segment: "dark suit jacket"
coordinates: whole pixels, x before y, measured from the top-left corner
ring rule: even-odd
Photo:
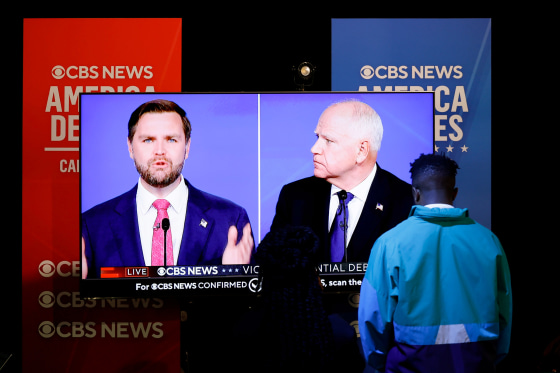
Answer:
[[[382,169],[378,165],[377,170],[360,217],[347,249],[347,262],[367,262],[375,240],[383,233],[407,218],[413,203],[411,185],[401,180],[389,172]],[[276,212],[272,225],[271,230],[287,225],[300,225],[310,227],[319,237],[321,248],[321,257],[317,258],[321,262],[330,262],[330,245],[328,219],[331,184],[324,179],[313,177],[309,177],[291,183],[284,186],[280,193],[276,208]]]
[[[141,245],[137,216],[136,201],[137,185],[129,191],[115,198],[100,204],[83,213],[81,221],[82,236],[85,240],[86,252],[88,263],[88,278],[100,278],[100,267],[121,266],[145,266]],[[223,253],[227,243],[228,228],[232,225],[236,225],[238,232],[238,240],[241,239],[243,228],[249,220],[246,210],[230,201],[210,194],[197,189],[185,180],[189,191],[185,224],[177,265],[220,265]],[[202,224],[202,219],[207,222]]]

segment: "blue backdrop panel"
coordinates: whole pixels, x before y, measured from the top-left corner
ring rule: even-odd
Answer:
[[[459,163],[460,169],[457,182],[460,191],[455,206],[470,208],[471,216],[490,229],[491,216],[491,19],[332,19],[332,91],[435,91],[435,119],[434,123],[435,151],[445,153]]]

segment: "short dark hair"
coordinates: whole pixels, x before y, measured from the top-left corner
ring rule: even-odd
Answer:
[[[183,128],[187,142],[190,138],[192,129],[189,119],[187,118],[185,110],[180,107],[179,105],[172,101],[161,99],[156,99],[144,103],[134,110],[130,117],[128,124],[128,137],[129,141],[132,141],[139,121],[142,115],[149,113],[156,113],[175,112],[181,117],[183,124]]]
[[[421,154],[420,157],[410,164],[410,170],[413,187],[418,187],[417,183],[425,177],[434,178],[437,176],[439,180],[453,180],[453,185],[454,183],[455,177],[459,168],[457,162],[443,154]]]

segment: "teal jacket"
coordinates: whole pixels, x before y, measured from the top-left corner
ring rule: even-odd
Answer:
[[[436,354],[455,345],[492,341],[484,358],[496,363],[508,353],[511,332],[512,302],[510,273],[506,256],[498,238],[489,230],[468,217],[468,210],[455,208],[430,208],[422,206],[412,206],[409,218],[381,236],[374,244],[361,288],[358,316],[360,337],[368,363],[380,370],[403,363],[414,355],[415,364],[426,364],[426,367],[415,367],[421,371],[431,371],[429,353]],[[406,371],[393,368],[395,372]]]

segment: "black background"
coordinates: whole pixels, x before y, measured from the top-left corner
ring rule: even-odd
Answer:
[[[501,240],[509,260],[512,274],[514,304],[512,344],[509,356],[498,367],[498,372],[542,372],[538,367],[544,348],[560,333],[558,295],[558,241],[555,234],[558,219],[555,215],[556,199],[557,114],[555,108],[557,69],[554,52],[557,42],[547,28],[554,28],[554,22],[547,22],[547,8],[534,9],[520,2],[515,9],[489,8],[487,4],[461,3],[458,7],[478,11],[475,17],[492,19],[492,228]],[[377,4],[373,2],[339,4],[279,2],[228,5],[213,3],[206,5],[183,3],[136,3],[124,6],[98,3],[61,3],[31,4],[21,2],[4,8],[2,24],[3,108],[3,125],[6,154],[4,160],[4,194],[11,201],[18,201],[11,196],[14,188],[21,201],[21,179],[17,172],[21,167],[21,137],[23,26],[23,18],[102,17],[158,17],[183,18],[182,90],[194,92],[294,91],[292,67],[304,61],[312,62],[317,68],[314,85],[305,90],[330,91],[331,18],[455,18],[460,8],[438,17],[436,9],[447,10],[450,4],[419,3],[413,8],[403,3]],[[8,216],[8,208],[14,208],[16,214],[22,209],[18,203],[10,202],[5,206],[4,232],[9,237],[2,246],[1,294],[0,351],[15,354],[5,368],[6,372],[19,372],[21,363],[21,231],[11,228],[22,220]],[[19,160],[20,166],[14,167],[14,159]]]

